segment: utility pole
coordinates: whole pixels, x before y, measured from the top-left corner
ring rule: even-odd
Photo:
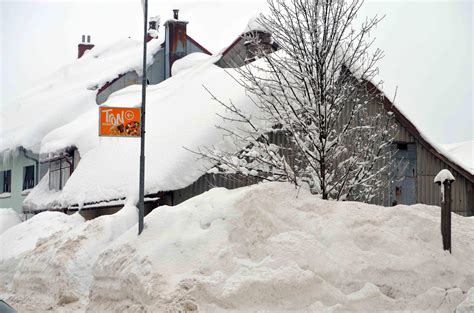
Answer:
[[[138,208],[139,212],[138,231],[138,236],[142,233],[144,226],[144,191],[145,169],[145,119],[146,97],[147,77],[146,66],[147,44],[147,40],[148,0],[143,0],[142,2],[144,6],[144,30],[143,53],[143,63],[142,86],[142,92],[141,115],[141,135],[140,158],[139,183],[139,195]]]

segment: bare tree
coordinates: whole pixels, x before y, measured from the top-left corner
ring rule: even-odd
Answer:
[[[266,180],[286,180],[298,184],[307,183],[313,193],[321,194],[323,199],[347,199],[369,201],[380,195],[381,191],[388,183],[388,171],[390,164],[390,147],[393,140],[395,124],[391,114],[384,109],[380,95],[367,87],[367,82],[374,80],[378,70],[376,65],[383,55],[382,50],[370,48],[374,41],[369,35],[381,18],[375,17],[364,21],[359,28],[355,28],[357,14],[363,1],[355,0],[351,2],[332,0],[268,0],[269,14],[259,16],[256,20],[258,31],[247,33],[247,40],[252,41],[251,59],[258,59],[239,69],[238,82],[245,87],[259,114],[253,116],[232,104],[213,98],[227,108],[229,114],[222,117],[227,121],[243,124],[236,130],[225,129],[238,147],[244,147],[237,153],[229,153],[209,147],[203,148],[200,153],[215,163],[217,171],[254,176]],[[271,53],[266,45],[262,45],[260,34],[262,29],[271,34],[273,42],[277,43],[278,51]]]

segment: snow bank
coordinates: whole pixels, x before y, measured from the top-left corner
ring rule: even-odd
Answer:
[[[135,207],[127,206],[116,214],[84,222],[76,216],[45,212],[28,221],[13,227],[0,236],[2,259],[0,263],[0,293],[21,312],[54,311],[126,312],[135,311],[147,312],[188,310],[213,311],[232,310],[250,312],[259,310],[334,311],[379,312],[389,310],[409,310],[451,312],[459,305],[458,311],[464,313],[472,306],[472,294],[465,294],[474,284],[474,248],[473,219],[452,214],[453,254],[443,252],[439,228],[440,208],[425,205],[382,207],[353,202],[331,202],[322,200],[287,183],[267,183],[230,191],[222,188],[217,188],[174,207],[160,207],[146,216],[144,232],[138,238],[136,226],[137,216]],[[27,242],[29,247],[11,254],[10,250]],[[6,263],[3,251],[9,251]]]
[[[11,298],[11,302],[21,307],[26,299],[32,298],[35,308],[48,308],[51,304],[58,305],[63,305],[77,302],[81,303],[88,295],[92,268],[100,252],[137,222],[137,208],[128,205],[115,214],[102,216],[93,220],[74,225],[66,231],[58,232],[44,238],[36,244],[35,248],[22,255],[14,268],[6,268],[10,272],[14,272],[10,284],[2,290],[19,296]],[[50,221],[49,225],[58,227],[58,221]],[[7,286],[4,282],[1,286]]]
[[[336,311],[431,310],[450,313],[466,297],[465,293],[474,283],[474,248],[473,219],[453,215],[453,255],[443,251],[439,229],[439,208],[425,205],[399,206],[388,208],[352,202],[330,202],[319,199],[302,190],[298,192],[290,184],[272,183],[232,190],[214,189],[175,207],[162,207],[147,215],[143,235],[137,238],[135,228],[129,231],[101,254],[94,268],[88,311],[118,311],[142,308],[146,311],[177,310],[181,309],[254,311],[259,310],[332,310]]]
[[[142,42],[129,39],[125,39],[108,46],[102,46],[98,45],[81,58],[62,68],[43,80],[36,86],[25,86],[27,92],[12,105],[7,107],[2,114],[1,118],[2,136],[0,143],[0,151],[21,146],[36,152],[40,149],[40,142],[47,133],[72,121],[77,117],[93,108],[97,108],[95,99],[98,88],[122,74],[133,70],[140,74],[142,63],[141,55]],[[149,65],[153,63],[153,56],[160,48],[163,40],[153,40],[148,43],[148,52],[147,61]]]
[[[69,215],[57,212],[43,212],[24,222],[18,224],[10,228],[0,235],[0,292],[10,288],[17,267],[22,261],[26,254],[30,252],[51,238],[60,237],[76,226],[82,224],[84,220],[79,214]]]
[[[21,223],[21,219],[19,215],[11,208],[0,208],[0,235],[10,228],[20,223]]]
[[[456,309],[455,313],[470,313],[474,312],[474,287],[473,287],[469,289],[467,297]]]

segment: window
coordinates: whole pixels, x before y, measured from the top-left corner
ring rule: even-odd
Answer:
[[[33,165],[29,166],[24,167],[23,172],[23,190],[25,190],[33,188],[35,184],[35,166]]]
[[[11,170],[8,170],[4,171],[0,171],[0,176],[2,189],[2,193],[7,193],[11,192]]]
[[[406,143],[397,143],[397,149],[400,150],[407,150],[408,148],[408,144]]]
[[[57,160],[50,161],[49,166],[49,188],[52,190],[62,190],[71,173],[72,169],[72,157],[65,157]]]

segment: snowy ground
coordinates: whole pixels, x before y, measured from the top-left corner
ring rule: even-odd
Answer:
[[[331,202],[320,200],[303,190],[297,191],[290,184],[268,183],[230,191],[222,188],[214,189],[175,207],[162,207],[146,216],[146,227],[141,237],[136,236],[136,208],[129,206],[113,215],[85,221],[76,215],[68,216],[49,212],[40,214],[26,222],[13,226],[0,236],[0,295],[23,312],[136,312],[220,311],[227,310],[246,312],[262,310],[318,311],[337,312],[346,311],[377,312],[389,310],[422,310],[440,312],[473,312],[474,306],[474,284],[474,219],[453,215],[452,223],[453,255],[442,251],[438,207],[419,205],[387,208],[352,202]]]

